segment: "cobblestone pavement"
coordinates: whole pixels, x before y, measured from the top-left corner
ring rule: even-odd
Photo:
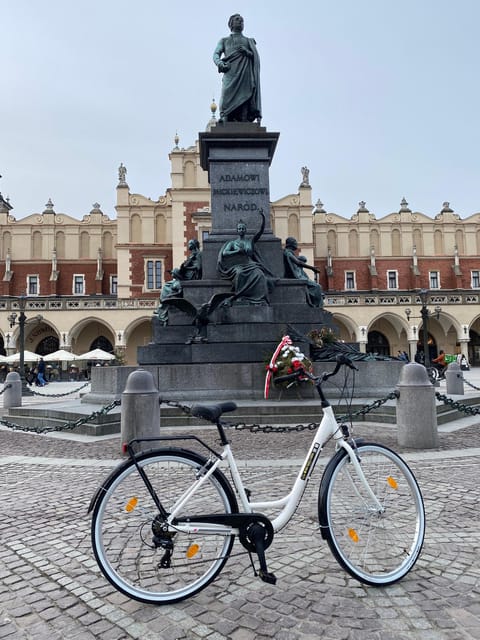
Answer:
[[[289,526],[276,536],[267,553],[270,568],[279,578],[274,587],[255,578],[240,544],[235,542],[234,554],[216,581],[195,597],[174,605],[156,607],[131,600],[114,590],[98,571],[91,549],[87,507],[95,488],[120,458],[119,438],[55,437],[0,430],[0,476],[2,504],[0,560],[0,638],[39,640],[138,639],[147,640],[246,640],[274,638],[278,640],[306,640],[316,638],[354,640],[447,640],[480,639],[480,531],[479,524],[480,418],[441,427],[439,448],[427,451],[403,451],[397,446],[395,426],[369,423],[354,424],[354,433],[391,446],[407,458],[423,490],[427,515],[427,530],[424,548],[415,568],[400,583],[384,589],[364,586],[342,572],[319,534],[316,502],[322,464],[316,470],[300,508]],[[286,492],[311,436],[311,432],[268,434],[237,431],[232,432],[233,447],[242,463],[242,476],[257,498],[275,483],[277,489]],[[214,430],[203,428],[197,434],[214,443]],[[250,463],[261,456],[264,460],[256,467]]]

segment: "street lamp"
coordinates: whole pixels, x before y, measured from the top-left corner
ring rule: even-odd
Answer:
[[[26,302],[26,294],[22,293],[18,298],[18,307],[19,311],[18,318],[16,313],[12,312],[7,318],[12,329],[17,324],[19,328],[20,358],[19,367],[19,373],[21,381],[22,396],[33,395],[33,393],[28,386],[25,377],[25,362],[24,358],[25,344],[25,325],[29,322],[40,322],[44,319],[40,314],[28,321],[25,314]]]
[[[427,289],[420,289],[419,295],[422,305],[420,312],[422,320],[423,336],[424,364],[426,368],[431,366],[429,347],[428,344],[428,320],[431,314],[427,307],[427,298],[429,293]],[[440,306],[435,306],[435,314],[438,321],[442,310]],[[410,321],[411,311],[408,307],[405,311],[408,321]]]
[[[425,367],[430,367],[431,363],[430,360],[430,356],[428,344],[428,322],[429,312],[427,306],[426,307],[428,290],[426,289],[421,289],[419,293],[422,304],[421,310],[421,314],[423,327],[423,339],[424,357],[424,361]]]

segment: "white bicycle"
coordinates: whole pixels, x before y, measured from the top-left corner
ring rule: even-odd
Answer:
[[[237,408],[233,402],[190,407],[191,414],[216,424],[222,448],[217,452],[196,436],[152,438],[148,441],[193,439],[205,447],[206,455],[171,445],[141,453],[134,452],[135,440],[128,444],[129,459],[119,465],[102,484],[92,499],[89,510],[93,512],[91,531],[94,554],[102,572],[114,587],[131,598],[153,604],[174,603],[198,593],[217,577],[229,558],[236,535],[247,552],[257,555],[260,579],[273,584],[277,578],[268,570],[265,554],[274,537],[294,515],[324,446],[333,437],[337,450],[326,466],[320,484],[318,500],[320,531],[338,562],[351,576],[368,585],[385,586],[400,580],[412,569],[420,554],[425,534],[425,513],[421,493],[413,473],[399,455],[383,445],[350,439],[347,426],[338,424],[333,411],[322,390],[322,383],[336,374],[342,365],[356,369],[348,358],[341,356],[333,372],[317,377],[301,369],[281,379],[286,382],[307,377],[315,383],[321,402],[323,417],[290,492],[282,498],[256,502],[244,485],[222,421],[222,415]],[[222,465],[230,470],[233,486],[221,470]],[[272,520],[265,513],[270,510],[281,510]]]

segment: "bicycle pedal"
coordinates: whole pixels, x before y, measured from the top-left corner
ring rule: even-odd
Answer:
[[[266,582],[266,583],[275,585],[277,580],[276,576],[272,573],[261,570],[258,573],[258,574],[262,581]]]

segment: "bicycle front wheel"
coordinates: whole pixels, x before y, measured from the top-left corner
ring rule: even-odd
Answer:
[[[381,445],[370,443],[361,443],[354,449],[368,485],[378,502],[373,498],[357,472],[346,451],[342,448],[335,454],[328,464],[323,475],[319,493],[319,517],[322,536],[326,539],[335,558],[348,573],[363,583],[375,586],[389,585],[403,578],[414,565],[422,548],[425,531],[425,514],[422,496],[414,475],[408,466],[395,452]]]
[[[114,587],[131,598],[153,604],[171,603],[190,597],[204,588],[219,574],[228,558],[234,541],[234,536],[216,533],[188,535],[172,527],[166,528],[150,492],[133,462],[128,461],[109,477],[99,493],[93,513],[91,530],[93,550],[101,571]],[[174,448],[148,452],[137,457],[137,463],[145,472],[149,482],[167,513],[184,492],[192,486],[208,467],[207,459],[193,452]],[[178,517],[239,512],[236,499],[229,483],[220,471],[216,470],[188,499]]]

